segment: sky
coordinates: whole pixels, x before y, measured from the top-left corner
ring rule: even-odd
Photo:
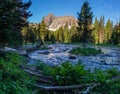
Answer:
[[[88,1],[92,9],[94,17],[93,19],[93,23],[96,16],[99,20],[100,16],[103,16],[104,14],[105,19],[105,23],[109,18],[112,22],[113,21],[114,25],[117,21],[120,21],[120,0],[31,0],[32,4],[29,9],[29,12],[30,10],[32,14],[33,12],[33,16],[29,18],[29,21],[32,22],[39,23],[43,17],[47,16],[49,14],[54,14],[56,16],[74,16],[77,20],[77,13],[80,12],[81,8],[82,5],[84,1]],[[27,2],[29,0],[23,0],[23,2]]]

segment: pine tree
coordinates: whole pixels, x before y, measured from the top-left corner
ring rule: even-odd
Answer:
[[[27,36],[28,26],[24,26],[26,27],[23,27],[21,33],[22,31],[23,40],[23,44],[25,44],[26,46],[27,42]]]
[[[104,16],[101,16],[100,19],[98,30],[99,42],[100,44],[104,42]]]
[[[50,36],[50,41],[53,43],[55,43],[55,39],[54,32],[52,32]]]
[[[45,39],[44,37],[45,41],[50,41],[50,31],[48,30],[46,30]]]
[[[99,21],[96,16],[94,24],[94,29],[92,33],[92,38],[93,36],[92,41],[93,43],[98,44],[99,37],[98,36],[98,31]]]
[[[7,44],[19,46],[17,45],[22,44],[22,37],[21,30],[23,26],[27,25],[27,21],[28,17],[32,16],[31,15],[31,13],[26,11],[28,10],[29,6],[30,8],[31,3],[30,1],[26,3],[23,3],[22,0],[1,0],[0,3],[0,44],[3,45],[7,45]]]
[[[120,22],[118,23],[114,26],[113,31],[111,37],[112,44],[118,44],[116,45],[120,44]]]
[[[44,18],[43,18],[40,24],[40,34],[42,42],[44,43],[45,37],[48,30],[47,29],[47,25],[45,23]]]
[[[75,25],[74,25],[70,28],[69,33],[69,42],[79,42],[79,35],[77,31],[77,29]]]
[[[91,38],[91,29],[92,25],[93,11],[92,13],[91,8],[88,2],[86,1],[85,1],[82,6],[81,9],[80,13],[78,13],[78,30],[81,36],[80,35],[80,40],[85,43],[86,43],[90,42]]]
[[[110,39],[112,34],[113,28],[113,24],[110,20],[109,18],[108,20],[105,27],[105,31],[104,35],[105,33],[104,38],[104,42],[106,43],[110,43]]]
[[[40,30],[41,28],[40,23],[37,25],[36,36],[37,41],[41,41],[41,35],[40,37],[41,33]]]
[[[67,26],[65,27],[64,36],[65,36],[64,41],[66,43],[70,42],[69,39],[70,34],[69,31],[68,27]]]
[[[33,43],[33,45],[34,45],[36,38],[36,31],[34,27],[30,26],[27,26],[22,29],[22,33],[24,38],[24,42],[25,44],[29,43]]]

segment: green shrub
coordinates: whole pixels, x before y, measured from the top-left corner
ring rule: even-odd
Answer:
[[[78,55],[95,55],[103,53],[100,51],[102,50],[98,50],[93,48],[81,48],[77,47],[79,48],[75,48],[70,51],[70,53]]]
[[[79,84],[84,83],[85,80],[84,79],[86,75],[87,71],[83,68],[85,67],[79,63],[75,65],[73,65],[69,62],[64,62],[61,66],[61,67],[57,69],[58,71],[56,74],[56,79],[55,80],[60,83],[57,84],[62,85],[68,85]]]
[[[32,88],[29,87],[28,89],[28,85],[33,83],[35,82],[35,78],[34,77],[32,78],[27,74],[20,68],[22,64],[22,60],[20,56],[14,53],[8,53],[5,58],[0,58],[0,94],[32,94]]]
[[[53,72],[52,73],[53,69],[53,68],[47,65],[41,61],[38,61],[35,65],[37,69],[43,71],[43,75],[51,75]]]
[[[120,79],[119,79],[115,81],[110,81],[116,77],[119,77],[119,73],[120,73],[117,69],[113,68],[114,69],[104,70],[104,71],[97,69],[92,73],[92,75],[94,79],[93,78],[95,84],[96,83],[100,83],[100,85],[96,87],[91,91],[92,93],[95,92],[98,94],[100,93],[101,94],[119,94],[120,92]]]
[[[43,63],[38,64],[37,68],[43,71],[43,74],[48,75],[50,75],[54,77],[54,81],[59,85],[68,85],[77,84],[84,83],[84,81],[83,77],[84,79],[87,72],[84,68],[83,65],[82,65],[79,63],[75,65],[73,65],[68,61],[66,62],[65,62],[58,66],[54,67],[53,68],[48,66]]]

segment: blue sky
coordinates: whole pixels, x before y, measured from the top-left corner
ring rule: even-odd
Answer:
[[[50,13],[54,14],[56,16],[65,16],[70,15],[75,17],[76,19],[77,17],[77,12],[79,12],[83,3],[85,0],[31,0],[32,4],[30,8],[29,9],[33,14],[33,16],[29,18],[29,21],[32,22],[37,22],[37,23],[41,21],[42,17],[43,17]],[[89,2],[91,7],[92,7],[92,12],[93,10],[94,17],[98,17],[98,18],[103,15],[104,15],[105,19],[105,21],[109,19],[108,18],[112,20],[114,23],[114,24],[118,21],[120,20],[120,0],[86,0],[87,1]],[[23,0],[24,2],[29,1],[27,0]]]

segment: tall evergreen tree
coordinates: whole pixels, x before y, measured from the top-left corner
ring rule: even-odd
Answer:
[[[98,35],[98,31],[99,21],[96,16],[94,24],[94,29],[92,33],[92,38],[93,36],[92,41],[93,43],[97,44],[99,39]]]
[[[118,23],[114,26],[113,31],[111,37],[112,44],[118,44],[116,45],[120,44],[120,22]]]
[[[74,25],[70,28],[69,33],[69,42],[79,42],[79,35],[77,29],[75,25]]]
[[[92,25],[93,11],[92,13],[91,8],[88,2],[86,1],[85,1],[82,6],[80,12],[79,14],[78,12],[78,30],[81,36],[80,35],[80,40],[85,43],[86,43],[90,42],[91,38],[91,29]]]
[[[36,38],[36,31],[35,27],[29,25],[29,26],[24,27],[22,30],[22,34],[24,39],[24,43],[27,44],[29,41],[29,43],[33,43],[34,45]]]
[[[104,16],[101,16],[100,19],[98,30],[99,42],[100,44],[104,42]]]
[[[113,28],[113,24],[110,20],[109,18],[108,20],[105,27],[104,40],[105,43],[110,43],[110,39],[112,34]]]
[[[39,41],[41,41],[41,37],[40,34],[41,36],[40,28],[41,30],[40,22],[37,26],[36,39]]]
[[[45,41],[50,41],[50,35],[51,37],[50,32],[49,30],[46,30],[45,39],[44,37]]]
[[[23,41],[23,42],[26,46],[27,42],[27,38],[28,26],[26,26],[22,28]]]
[[[64,36],[65,36],[64,41],[66,43],[70,42],[69,39],[70,34],[69,31],[68,27],[67,26],[65,27]]]
[[[3,45],[9,44],[12,45],[17,45],[22,44],[22,37],[21,30],[23,26],[27,25],[27,21],[28,17],[32,16],[31,15],[31,13],[27,11],[31,4],[31,2],[30,1],[26,3],[25,3],[21,0],[1,0],[0,3],[0,44]]]
[[[40,34],[42,42],[44,43],[45,37],[48,30],[47,29],[47,25],[45,23],[44,18],[43,18],[40,24]]]
[[[51,32],[50,35],[50,41],[53,43],[55,43],[56,39],[55,41],[55,37],[54,32]]]
[[[55,31],[55,38],[57,42],[64,42],[64,29],[65,28],[61,27],[59,29]]]

